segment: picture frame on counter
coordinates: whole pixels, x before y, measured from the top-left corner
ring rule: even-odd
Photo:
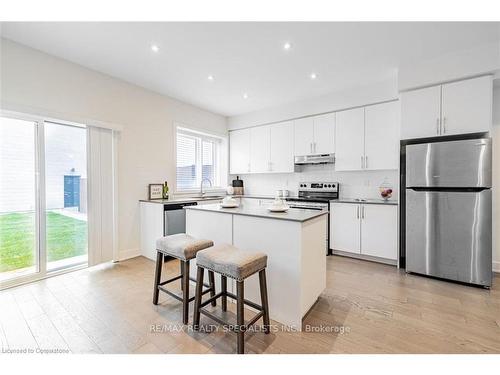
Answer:
[[[148,187],[148,199],[150,200],[163,199],[163,184],[160,184],[157,183],[153,184],[149,184]]]

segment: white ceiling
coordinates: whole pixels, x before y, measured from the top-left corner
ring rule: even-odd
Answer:
[[[347,88],[381,81],[395,76],[399,65],[428,59],[453,51],[475,47],[482,44],[499,41],[499,23],[308,23],[304,22],[268,23],[58,23],[51,22],[21,23],[4,23],[1,32],[4,37],[104,73],[226,116],[237,115],[290,102],[322,95]],[[153,43],[161,47],[158,53],[152,52],[150,47]],[[288,41],[293,45],[289,51],[283,50],[283,44]],[[308,78],[312,71],[318,74],[316,81]],[[207,78],[210,74],[216,78],[211,82]],[[248,93],[248,99],[243,99],[243,93]]]

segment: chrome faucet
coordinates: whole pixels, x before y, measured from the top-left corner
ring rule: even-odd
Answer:
[[[201,180],[200,189],[200,197],[203,197],[205,193],[204,193],[203,189],[203,185],[204,181],[208,181],[210,185],[211,188],[212,186],[212,181],[208,178],[204,178]]]

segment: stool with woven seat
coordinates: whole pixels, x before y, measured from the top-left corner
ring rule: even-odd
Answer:
[[[194,312],[194,329],[199,330],[200,314],[203,314],[223,325],[231,325],[203,307],[221,298],[222,311],[227,311],[227,297],[236,300],[237,322],[233,329],[237,334],[237,354],[244,354],[244,332],[262,317],[263,319],[265,333],[269,334],[269,313],[266,279],[267,254],[244,251],[227,244],[221,244],[208,249],[198,252],[196,256],[197,268],[197,279]],[[221,292],[202,302],[204,269],[221,275]],[[261,305],[244,299],[244,281],[247,277],[259,273]],[[244,308],[245,304],[257,310],[257,314],[246,324],[244,318]],[[235,295],[227,291],[227,277],[236,280],[237,291]]]
[[[160,238],[156,241],[157,254],[155,275],[153,299],[153,304],[157,305],[159,297],[159,290],[182,302],[183,320],[184,325],[188,323],[189,309],[189,302],[194,301],[194,296],[189,298],[189,281],[197,281],[193,278],[190,278],[189,274],[190,260],[196,257],[197,252],[209,248],[213,245],[213,240],[197,239],[184,233],[180,233]],[[173,257],[179,260],[181,271],[179,275],[162,282],[161,279],[162,266],[164,261],[164,256],[168,256]],[[202,294],[210,293],[211,297],[215,295],[214,273],[209,270],[209,284],[201,284],[208,288],[203,290]],[[167,289],[165,285],[172,282],[181,279],[181,285],[182,295],[179,295]],[[217,303],[213,300],[213,307]]]

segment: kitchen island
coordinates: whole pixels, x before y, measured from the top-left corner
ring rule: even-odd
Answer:
[[[268,256],[267,277],[270,314],[271,319],[301,331],[303,318],[314,304],[326,286],[326,244],[328,211],[324,211],[292,208],[284,213],[269,212],[266,208],[241,205],[237,208],[221,208],[219,203],[210,205],[185,207],[186,213],[186,232],[194,237],[211,239],[216,243],[229,243],[243,250],[265,252]],[[260,304],[258,276],[256,274],[245,280],[245,298]],[[193,261],[190,272],[194,274],[196,266]],[[228,289],[235,291],[235,285],[228,284]],[[216,277],[216,288],[220,282]]]

